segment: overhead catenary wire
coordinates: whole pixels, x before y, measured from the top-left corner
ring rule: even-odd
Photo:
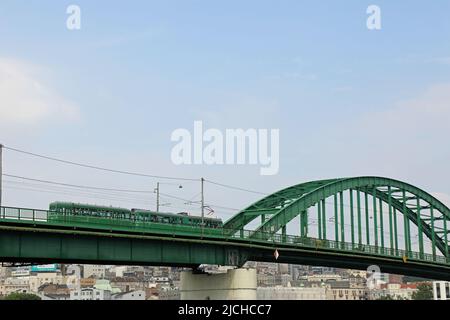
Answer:
[[[92,186],[65,183],[47,180],[32,178],[21,176],[8,174],[4,173],[3,176],[8,177],[25,180],[48,184],[58,185],[60,186],[77,188],[95,190],[106,191],[119,192],[134,193],[149,194],[154,193],[154,191],[148,190],[121,189],[119,188],[111,188]],[[197,194],[190,199],[183,198],[164,193],[160,193],[165,197],[178,200],[183,201],[185,205],[193,205],[195,202],[191,200],[199,195]],[[205,205],[221,209],[230,210],[238,212],[240,209],[208,203],[205,203]],[[224,185],[219,183],[206,180],[204,180],[213,183],[217,185]],[[326,201],[327,205],[332,205],[333,203]],[[350,207],[350,204],[344,204],[345,207]],[[372,207],[368,211],[373,212]],[[257,191],[253,192],[258,193],[265,194]],[[227,186],[231,188],[236,188],[231,186]],[[241,189],[245,190],[251,191],[247,189]]]
[[[150,194],[154,192],[150,190],[139,190],[127,189],[111,188],[92,186],[83,185],[71,184],[40,179],[32,178],[21,176],[8,174],[4,173],[3,176],[37,182],[41,183],[57,185],[67,187],[105,191],[120,192],[133,193]],[[190,199],[183,198],[164,193],[160,193],[165,197],[178,200],[183,201],[185,205],[189,205],[192,206],[195,202],[191,200],[199,195],[197,194]],[[240,211],[240,209],[208,203],[205,203],[205,205],[216,208],[238,212]],[[260,192],[256,191],[249,190],[222,184],[216,182],[212,182],[209,180],[204,180],[211,183],[222,186],[227,186],[227,187],[256,193],[265,194]],[[327,204],[332,205],[333,203],[326,201]],[[350,207],[350,205],[344,204],[345,207]],[[370,207],[369,212],[374,212]]]
[[[151,178],[173,180],[197,182],[202,180],[201,179],[155,175],[122,170],[111,169],[109,168],[91,165],[63,159],[37,153],[23,150],[16,148],[3,145],[4,148],[15,152],[49,160],[71,165],[98,170],[122,174]],[[15,175],[10,175],[4,174],[4,176],[25,179],[38,182],[58,184],[64,186],[98,190],[139,193],[148,193],[148,190],[132,190],[97,187],[77,185],[58,182],[56,183],[52,181],[28,178]],[[237,187],[228,185],[205,179],[204,181],[219,186],[227,188],[256,194],[269,195],[269,194],[244,188]],[[228,210],[239,211],[239,209],[205,203],[205,205]],[[185,199],[165,194],[171,198],[188,202],[184,204],[193,203],[192,199]],[[164,184],[169,184],[165,182]]]
[[[25,180],[38,182],[43,183],[63,186],[79,188],[84,189],[100,190],[109,191],[123,192],[134,193],[153,193],[153,191],[147,190],[140,190],[122,189],[108,188],[102,187],[98,187],[82,185],[71,184],[65,183],[46,180],[31,178],[22,176],[7,174],[3,174],[3,176],[13,178],[21,179]]]
[[[16,148],[11,147],[4,145],[2,145],[3,148],[12,151],[45,159],[59,162],[72,165],[115,173],[131,175],[152,178],[172,180],[189,181],[194,182],[198,182],[202,180],[197,178],[175,177],[170,176],[154,175],[148,174],[121,170],[111,169],[103,167],[66,160],[45,155],[23,150]],[[280,195],[267,193],[247,188],[239,187],[207,179],[204,179],[205,182],[218,186],[226,188],[260,195],[278,197],[284,199],[291,200]]]
[[[41,183],[46,184],[59,186],[72,188],[85,189],[99,191],[119,192],[124,193],[154,194],[154,191],[148,190],[136,190],[128,189],[108,188],[102,187],[72,184],[40,179],[26,177],[22,176],[7,174],[6,173],[2,176]],[[168,198],[183,201],[185,205],[195,206],[191,199],[187,199],[179,197],[164,193],[160,193],[163,197],[161,198]],[[226,210],[239,211],[238,209],[209,203],[205,204],[211,207],[218,208]],[[136,198],[137,201],[141,200],[140,198]],[[193,198],[197,196],[197,193]]]
[[[195,182],[202,181],[218,186],[229,189],[256,194],[260,195],[276,197],[287,200],[296,200],[294,199],[289,199],[277,194],[271,194],[246,188],[226,184],[206,179],[197,179],[181,177],[154,175],[143,173],[113,169],[65,160],[5,146],[1,146],[5,149],[24,154],[49,160],[81,167],[109,172],[151,178],[171,180]],[[16,175],[5,174],[1,173],[2,176],[41,183],[56,185],[62,187],[94,190],[97,194],[87,193],[78,193],[84,196],[91,198],[104,199],[112,201],[136,202],[150,204],[149,199],[133,198],[125,196],[119,196],[116,194],[99,194],[100,191],[148,194],[153,192],[149,190],[143,190],[121,189],[90,186],[71,184],[46,180],[25,177]],[[9,189],[15,189],[32,191],[74,195],[73,191],[69,193],[56,190],[47,190],[37,189],[32,184],[31,187],[26,188],[6,186]],[[165,197],[178,200],[183,201],[185,205],[193,206],[196,202],[192,200],[199,194],[194,195],[191,199],[187,199],[167,194],[161,194]],[[217,208],[239,212],[240,210],[233,208],[206,203],[202,203],[202,209],[208,207]],[[182,208],[172,205],[170,202],[163,205],[174,208]],[[161,182],[165,184],[177,185],[175,183]],[[389,235],[385,229],[382,234]],[[347,204],[344,204],[345,207],[352,207]],[[414,246],[417,242],[417,240],[412,242]],[[379,225],[376,229],[383,229]],[[311,221],[311,224],[316,224],[316,222]],[[326,200],[325,203],[332,204]],[[6,182],[14,184],[16,182]],[[346,222],[344,226],[349,226]],[[370,208],[369,211],[374,212]],[[386,215],[385,211],[382,215]],[[342,223],[338,222],[339,226]],[[402,237],[402,235],[397,236]]]
[[[36,157],[58,162],[71,165],[103,171],[121,174],[151,178],[172,180],[187,181],[199,181],[199,179],[190,178],[182,177],[177,177],[157,175],[148,174],[128,171],[112,169],[93,165],[80,163],[57,158],[22,150],[20,149],[10,147],[3,145],[3,148],[12,151]]]
[[[70,161],[45,155],[27,151],[3,145],[5,149],[24,154],[72,165],[93,169],[123,174],[146,177],[153,178],[184,181],[199,182],[200,179],[187,178],[183,177],[174,177],[157,175],[153,175],[128,171],[118,170]],[[137,193],[153,193],[149,190],[141,190],[119,189],[99,187],[77,185],[45,180],[28,178],[15,175],[3,174],[5,176],[39,182],[56,184],[62,186],[107,191]],[[218,186],[229,189],[267,196],[271,196],[271,194],[246,188],[239,187],[218,182],[207,179],[204,179],[205,182]],[[180,197],[164,194],[167,197],[181,201],[185,201],[184,205],[190,205],[194,203],[191,199],[185,199]],[[227,210],[240,211],[239,209],[204,203],[206,205]],[[277,197],[288,200],[292,200],[276,194],[272,194],[273,197]],[[347,204],[344,204],[345,207],[351,207]],[[165,182],[165,184],[176,184],[174,183],[169,183]],[[327,200],[326,204],[330,204]]]
[[[132,203],[153,204],[147,199],[129,199],[121,197],[114,195],[111,197],[105,196],[101,194],[100,195],[95,195],[83,193],[78,193],[89,198],[98,199],[102,199],[116,201],[120,201]],[[25,190],[28,191],[43,192],[59,194],[74,195],[73,191],[69,193],[58,191],[50,191],[39,189],[32,188],[39,185],[34,184],[29,184],[25,182],[21,182],[13,181],[6,180],[5,182],[8,184],[12,183],[23,184],[26,186],[31,185],[31,188],[15,187],[6,186],[7,189]],[[173,208],[186,209],[183,207],[177,206],[170,203],[166,203],[166,204],[161,205],[166,207]],[[310,225],[318,223],[313,219],[309,223]],[[412,246],[413,245],[417,244],[417,240],[412,242]],[[390,234],[386,231],[384,231],[385,236]],[[399,234],[398,237],[403,239],[403,235]],[[346,226],[351,226],[347,223],[345,223]],[[225,207],[226,208],[235,210],[236,209]],[[210,205],[216,207],[221,207],[214,205]],[[415,235],[415,239],[419,236]],[[338,222],[339,226],[342,223]],[[184,199],[182,198],[176,197],[179,199]],[[51,187],[50,185],[46,188]]]
[[[82,196],[88,198],[105,200],[112,201],[117,201],[135,204],[140,204],[153,205],[156,203],[148,199],[138,198],[131,198],[122,196],[118,196],[114,194],[102,194],[94,193],[74,192],[71,190],[66,190],[42,189],[42,187],[38,188],[34,185],[25,184],[25,186],[9,186],[10,183],[14,184],[14,181],[5,181],[8,185],[5,187],[8,189],[28,191],[43,193],[57,194],[75,196]],[[183,207],[177,206],[171,203],[164,203],[160,205],[163,206],[185,210],[187,208]]]
[[[118,189],[72,184],[58,182],[8,174],[3,174],[3,176],[21,180],[17,181],[4,180],[8,185],[7,189],[31,191],[35,192],[57,194],[75,196],[81,196],[94,199],[99,199],[113,201],[121,201],[129,203],[152,205],[156,202],[150,202],[148,198],[136,197],[129,193],[136,193],[143,194],[148,193],[153,194],[153,191],[145,190]],[[185,210],[186,208],[169,203],[170,199],[175,199],[183,202],[183,205],[191,207],[196,207],[195,203],[190,200],[164,193],[161,198],[166,202],[160,206],[182,209]],[[237,209],[208,203],[207,205],[213,208],[235,212],[240,211]],[[26,181],[36,182],[34,183],[30,183]],[[9,185],[19,185],[19,187]],[[197,194],[191,198],[191,199],[197,196]],[[76,188],[76,192],[72,190]]]
[[[73,191],[67,192],[67,190],[57,191],[59,190],[47,190],[40,188],[39,189],[35,187],[26,185],[24,186],[12,186],[6,185],[5,189],[28,191],[41,193],[58,194],[63,195],[78,196],[82,196],[87,198],[94,199],[113,201],[128,203],[136,205],[137,204],[153,205],[156,203],[147,199],[141,199],[125,198],[120,196],[112,195],[110,196],[101,194],[91,193],[84,193],[80,192],[74,193]],[[178,206],[171,203],[162,203],[161,206],[166,207],[184,210],[186,210],[186,207]],[[222,212],[221,215],[228,215],[231,213]],[[6,184],[15,183],[12,181],[4,181],[8,183]]]
[[[156,175],[122,170],[112,169],[104,167],[92,165],[54,157],[33,152],[23,150],[16,148],[3,145],[3,148],[15,152],[32,156],[62,163],[81,167],[115,173],[151,178],[171,180],[198,182],[202,180],[198,178],[175,177],[171,176]],[[232,189],[250,193],[258,194],[267,196],[271,194],[245,188],[233,186],[226,184],[221,183],[207,179],[204,180],[204,181],[215,185],[230,189]]]
[[[217,182],[211,180],[205,179],[205,182],[215,185],[220,186],[225,188],[237,190],[250,193],[258,194],[267,196],[271,194],[253,190],[250,189],[233,186]]]
[[[138,199],[133,199],[123,198],[115,196],[100,195],[85,193],[76,193],[64,191],[48,190],[39,189],[27,186],[24,187],[6,186],[4,187],[8,189],[30,191],[42,193],[47,193],[64,195],[77,196],[81,196],[94,199],[99,199],[113,201],[118,201],[130,203],[140,203],[153,204],[153,202],[146,200],[141,199],[137,200]]]
[[[35,188],[42,190],[60,191],[76,193],[83,194],[87,194],[107,196],[111,196],[131,199],[138,200],[147,200],[150,198],[142,196],[139,194],[135,194],[110,191],[81,189],[72,187],[68,187],[64,186],[43,184],[35,182],[24,181],[20,180],[4,180],[4,182],[10,185],[23,186]]]

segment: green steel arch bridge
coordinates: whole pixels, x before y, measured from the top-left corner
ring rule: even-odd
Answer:
[[[178,266],[195,268],[202,264],[242,266],[248,261],[260,261],[325,266],[366,270],[370,265],[377,265],[382,272],[409,275],[435,279],[450,280],[450,262],[448,221],[450,217],[450,209],[432,195],[410,184],[393,179],[377,177],[357,177],[312,181],[292,186],[269,195],[240,211],[224,223],[222,230],[203,228],[197,233],[188,233],[184,231],[149,229],[143,224],[132,224],[112,219],[109,224],[95,222],[94,218],[87,224],[64,221],[54,221],[47,219],[49,212],[44,210],[2,207],[0,211],[0,261],[14,263],[71,263]]]

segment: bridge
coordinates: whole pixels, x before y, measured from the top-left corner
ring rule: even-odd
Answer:
[[[416,276],[434,279],[450,280],[450,261],[447,222],[450,218],[450,209],[432,195],[410,184],[393,179],[378,177],[357,177],[312,181],[292,186],[267,196],[237,213],[227,221],[219,231],[203,227],[195,234],[182,231],[169,232],[147,227],[147,222],[132,223],[111,219],[108,223],[90,216],[83,221],[74,221],[66,217],[49,219],[49,210],[4,207],[0,208],[0,260],[5,262],[42,264],[47,263],[68,263],[177,266],[195,268],[202,264],[242,266],[248,261],[258,261],[325,266],[366,270],[371,265],[378,265],[382,272]]]

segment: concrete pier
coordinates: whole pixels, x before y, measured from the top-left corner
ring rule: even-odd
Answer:
[[[191,271],[186,271],[181,273],[181,300],[256,300],[256,288],[257,286],[256,269],[233,269],[226,272],[228,273],[210,274],[195,274]]]

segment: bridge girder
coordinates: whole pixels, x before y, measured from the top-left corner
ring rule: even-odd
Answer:
[[[355,178],[347,178],[323,180],[308,182],[287,188],[263,198],[237,214],[225,223],[224,227],[231,233],[237,232],[266,211],[271,213],[269,219],[264,219],[255,230],[255,236],[261,237],[262,234],[268,239],[280,230],[286,231],[285,226],[296,217],[327,198],[349,190],[359,191],[374,197],[391,206],[407,217],[408,225],[410,221],[417,226],[419,231],[432,241],[432,246],[439,250],[444,256],[449,257],[447,221],[450,220],[450,209],[435,197],[419,188],[407,183],[389,178],[377,177],[357,177]],[[421,217],[420,210],[432,209],[434,213],[434,221],[428,217]],[[443,221],[444,225],[443,231],[433,224],[439,221]],[[408,202],[416,200],[413,206]],[[421,204],[426,201],[426,205]]]

